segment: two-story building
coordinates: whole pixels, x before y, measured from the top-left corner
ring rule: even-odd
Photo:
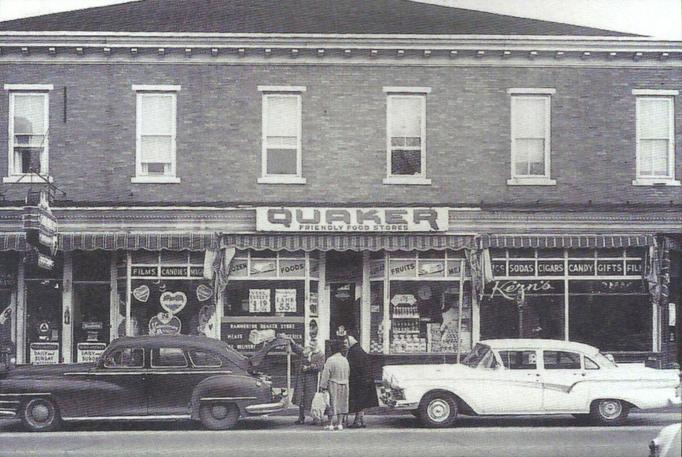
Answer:
[[[0,329],[15,342],[20,363],[49,363],[91,360],[111,339],[125,335],[180,332],[221,338],[246,353],[254,349],[253,329],[273,329],[303,341],[332,338],[340,325],[353,332],[378,363],[454,359],[482,338],[522,336],[567,339],[593,344],[623,360],[667,363],[677,357],[681,233],[682,44],[594,29],[399,0],[182,1],[148,0],[0,23],[0,207]],[[51,198],[39,205],[34,192],[51,185]],[[210,280],[214,264],[219,266],[218,280]],[[57,237],[56,252],[45,251]]]

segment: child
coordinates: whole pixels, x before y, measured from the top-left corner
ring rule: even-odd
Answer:
[[[344,342],[341,340],[332,340],[330,345],[332,355],[327,359],[322,372],[320,383],[320,388],[329,392],[331,416],[330,417],[330,425],[325,428],[328,430],[343,430],[343,421],[348,412],[348,407],[349,389],[348,384],[350,368],[348,362],[342,353],[344,349]]]

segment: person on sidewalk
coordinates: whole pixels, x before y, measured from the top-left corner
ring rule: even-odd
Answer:
[[[298,419],[295,423],[300,425],[305,423],[305,415],[310,412],[313,399],[318,389],[318,376],[325,364],[324,354],[320,349],[316,339],[311,339],[308,346],[304,347],[296,343],[289,337],[292,351],[300,356],[300,361],[294,385],[292,403],[299,406],[299,415]]]
[[[364,415],[364,409],[378,406],[378,401],[375,384],[371,373],[369,356],[358,343],[357,339],[350,334],[347,338],[347,359],[350,367],[349,384],[349,413],[355,413],[354,421],[348,428],[365,428]]]
[[[343,421],[348,412],[348,401],[349,391],[348,384],[350,368],[348,362],[342,353],[344,349],[344,341],[336,339],[330,342],[331,355],[325,363],[322,373],[320,383],[320,388],[328,391],[330,403],[330,425],[325,428],[328,430],[343,430]]]

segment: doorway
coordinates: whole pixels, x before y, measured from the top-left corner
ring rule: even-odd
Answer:
[[[358,336],[360,329],[360,298],[356,296],[356,283],[330,283],[330,337],[335,338],[337,329],[342,325],[348,333]]]

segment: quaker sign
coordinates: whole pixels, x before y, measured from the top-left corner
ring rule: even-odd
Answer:
[[[297,207],[283,208],[261,207],[256,209],[256,225],[257,231],[296,232],[442,232],[448,229],[448,208],[313,208]]]
[[[32,365],[42,365],[59,364],[59,343],[53,342],[39,343],[33,342],[30,345],[30,357]]]
[[[96,362],[99,358],[106,348],[106,343],[77,343],[77,359],[78,363],[87,363]]]
[[[292,337],[296,343],[303,345],[303,341],[305,329],[305,325],[303,321],[300,322],[223,322],[221,328],[221,339],[227,343],[235,349],[239,351],[254,351],[257,349],[255,345],[249,341],[249,336],[252,330],[274,330],[276,334],[284,333]]]

